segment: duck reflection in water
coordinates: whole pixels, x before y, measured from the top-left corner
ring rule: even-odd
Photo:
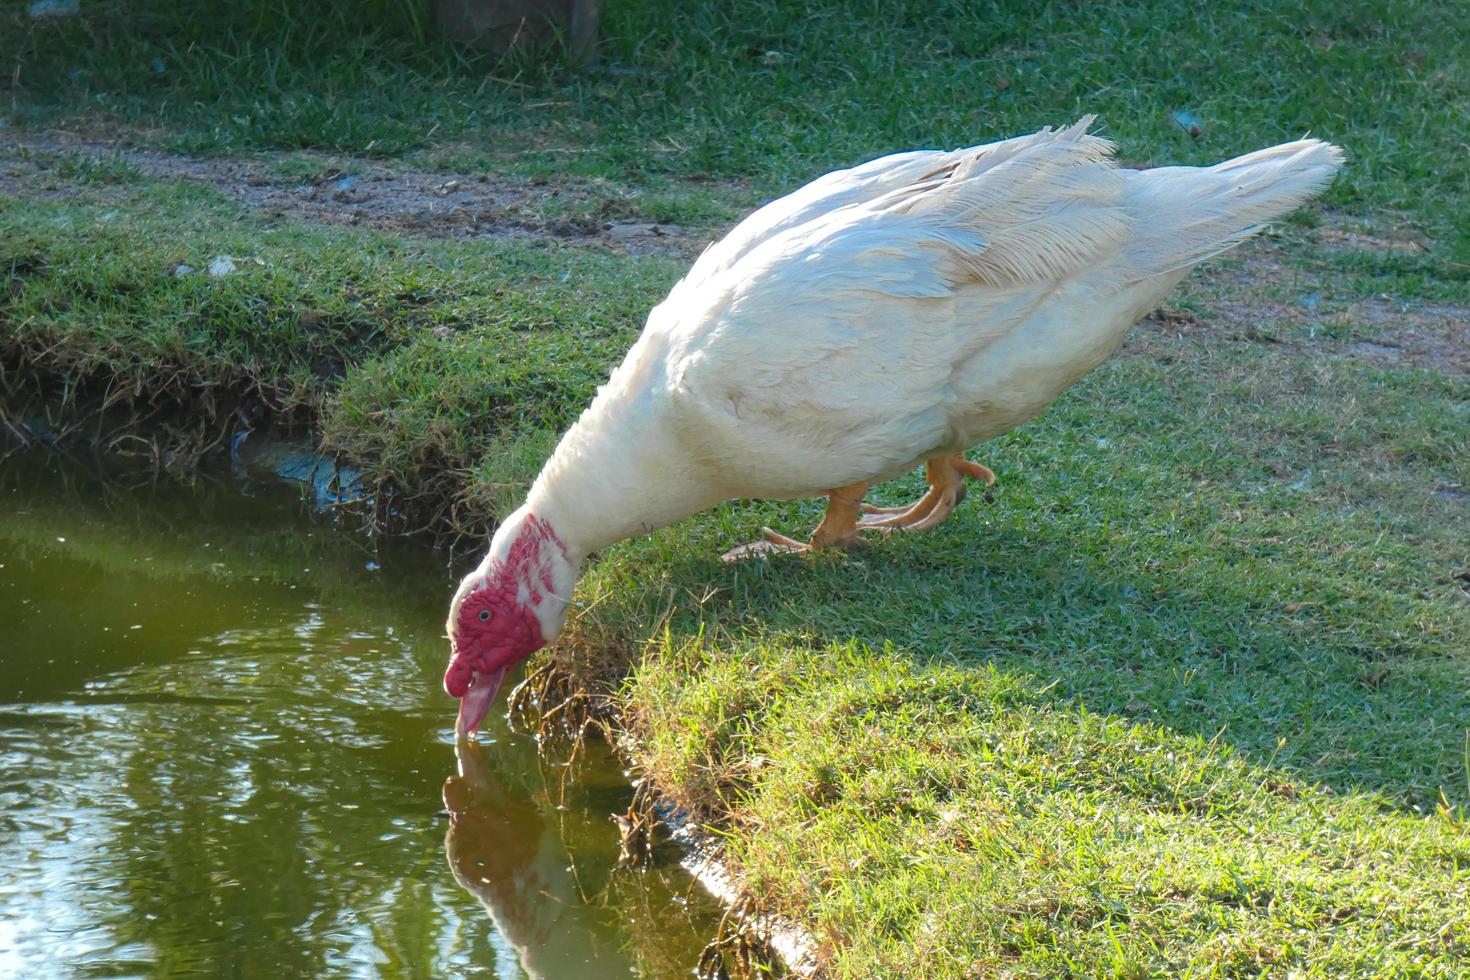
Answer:
[[[555,815],[508,791],[494,765],[477,742],[458,739],[456,746],[459,773],[446,778],[442,793],[450,821],[445,846],[449,865],[459,883],[485,906],[500,936],[513,947],[521,967],[530,977],[557,980],[564,978],[629,977],[632,963],[612,941],[590,945],[587,927],[573,928],[570,921],[592,917],[598,910],[584,904],[572,867],[572,859],[559,834]]]

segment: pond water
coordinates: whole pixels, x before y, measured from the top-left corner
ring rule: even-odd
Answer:
[[[571,771],[538,757],[533,739],[509,731],[496,708],[476,747],[455,749],[453,703],[439,687],[445,654],[442,607],[455,581],[442,556],[412,542],[370,539],[330,526],[281,482],[234,476],[182,484],[107,474],[49,453],[0,460],[0,976],[466,976],[575,978],[688,976],[717,919],[713,904],[672,860],[643,872],[616,871],[617,832],[608,815],[626,809],[631,791],[612,759],[596,746]]]

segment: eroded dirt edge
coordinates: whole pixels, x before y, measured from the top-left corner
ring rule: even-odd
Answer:
[[[210,186],[228,198],[269,218],[308,223],[348,225],[435,238],[557,239],[576,244],[603,246],[630,254],[664,252],[694,255],[708,243],[697,230],[642,219],[628,191],[597,181],[555,181],[548,178],[512,179],[486,173],[431,171],[313,152],[258,154],[241,157],[191,157],[123,147],[91,137],[52,132],[0,144],[0,195],[46,200],[66,199],[78,192],[77,171],[91,194],[121,196],[137,177],[186,181]]]

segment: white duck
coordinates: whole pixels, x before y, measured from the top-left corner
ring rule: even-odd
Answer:
[[[461,701],[459,730],[471,733],[488,709],[505,671],[559,633],[580,564],[590,552],[635,534],[646,533],[731,498],[829,497],[827,512],[807,544],[766,529],[765,540],[730,553],[851,546],[865,528],[925,530],[943,521],[963,496],[966,476],[992,482],[990,470],[964,458],[964,451],[1027,421],[1118,348],[1132,325],[1159,303],[1193,266],[1232,247],[1324,188],[1342,160],[1339,148],[1311,138],[1265,149],[1207,168],[1119,169],[1110,142],[1087,133],[1092,116],[1069,127],[961,150],[905,152],[827,175],[757,211],[706,251],[649,317],[641,336],[545,465],[524,503],[496,532],[484,562],[458,588],[447,625],[453,648],[444,686]],[[911,507],[879,512],[862,504],[865,489],[925,463],[930,491]]]

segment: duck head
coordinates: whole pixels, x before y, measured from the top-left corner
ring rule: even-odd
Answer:
[[[576,576],[576,565],[552,524],[523,507],[499,526],[482,565],[463,579],[452,601],[446,629],[451,644],[450,661],[444,677],[445,691],[460,701],[456,730],[460,737],[472,736],[487,714],[508,671],[555,638],[563,626]]]

